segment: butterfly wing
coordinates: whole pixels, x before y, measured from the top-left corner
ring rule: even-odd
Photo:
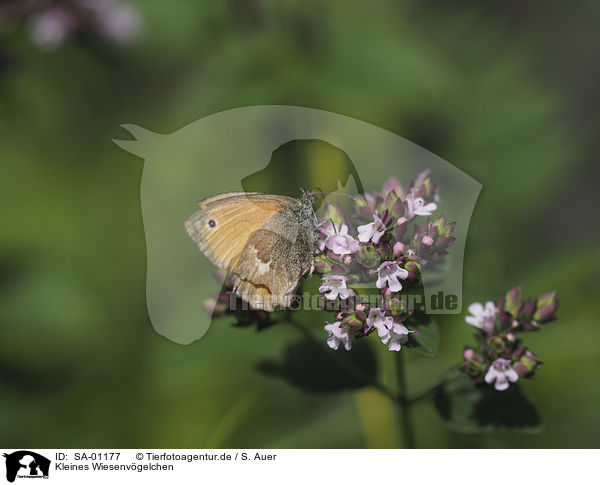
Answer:
[[[263,225],[250,239],[233,271],[233,282],[236,293],[253,308],[271,311],[277,308],[290,306],[291,298],[303,277],[313,271],[314,233],[298,219],[298,214],[287,209],[276,214]]]
[[[298,201],[289,197],[258,193],[233,192],[217,195],[203,200],[198,203],[200,210],[191,215],[185,223],[187,233],[211,262],[220,268],[229,270],[234,267],[252,235],[272,217],[277,212],[297,205]]]
[[[231,272],[236,293],[254,308],[271,311],[280,306],[286,307],[301,278],[312,271],[312,262],[314,243],[314,227],[301,224],[300,215],[303,204],[296,199],[278,195],[239,192],[218,195],[199,202],[200,210],[192,215],[186,222],[186,230],[203,253],[216,265]]]

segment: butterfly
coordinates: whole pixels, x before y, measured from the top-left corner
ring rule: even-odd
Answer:
[[[313,261],[316,239],[317,220],[313,208],[313,193],[304,192],[300,199],[285,196],[255,192],[231,192],[213,196],[198,202],[200,210],[191,215],[185,223],[186,232],[208,259],[218,267],[229,271],[232,279],[234,292],[254,309],[272,311],[290,306],[292,298],[302,278],[311,276],[314,268]]]

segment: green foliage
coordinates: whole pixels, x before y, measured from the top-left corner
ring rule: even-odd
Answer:
[[[430,316],[423,314],[414,314],[405,322],[407,327],[412,330],[417,330],[418,334],[410,334],[408,341],[404,346],[429,356],[437,356],[440,346],[440,334],[439,327],[435,320]]]
[[[511,384],[506,391],[496,391],[492,386],[485,384],[473,385],[467,377],[461,376],[460,378],[441,387],[436,394],[434,398],[435,407],[447,426],[454,430],[467,433],[488,432],[506,429],[528,431],[538,431],[541,425],[539,416],[535,408],[525,395],[518,384]]]
[[[350,351],[340,350],[336,352],[311,340],[304,340],[287,347],[281,360],[276,362],[272,360],[261,362],[258,366],[258,370],[267,376],[278,377],[299,388],[308,391],[329,392],[356,389],[371,385],[376,381],[377,371],[375,356],[371,347],[365,340],[357,342]]]

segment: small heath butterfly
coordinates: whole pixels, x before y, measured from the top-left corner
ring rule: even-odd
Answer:
[[[253,308],[269,311],[289,307],[293,296],[302,278],[312,275],[317,222],[313,207],[313,195],[307,192],[299,199],[278,195],[255,192],[231,192],[213,196],[198,202],[200,210],[191,215],[185,223],[187,233],[198,247],[213,264],[231,273],[235,293]]]

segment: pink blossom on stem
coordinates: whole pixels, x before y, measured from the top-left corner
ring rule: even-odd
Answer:
[[[374,213],[374,221],[368,224],[359,226],[358,227],[359,236],[358,237],[359,241],[365,243],[371,241],[375,244],[378,244],[380,239],[385,233],[386,227],[382,220]]]
[[[486,383],[491,384],[495,382],[494,387],[496,390],[501,391],[508,389],[509,385],[509,381],[515,383],[519,377],[516,371],[512,368],[510,360],[499,358],[492,363],[484,379]]]
[[[377,271],[378,277],[376,287],[382,289],[387,285],[391,292],[398,292],[402,290],[402,285],[398,279],[406,279],[409,275],[408,271],[400,267],[396,261],[384,261],[377,269],[370,272],[372,274]]]
[[[347,328],[341,326],[341,322],[335,322],[330,324],[325,325],[324,329],[329,333],[329,337],[327,341],[330,348],[337,350],[341,342],[346,350],[351,350],[351,342],[349,333]]]
[[[339,296],[343,301],[349,297],[349,291],[346,285],[346,277],[342,275],[324,275],[322,285],[319,287],[319,291],[324,294],[324,297],[329,300],[335,300]]]

